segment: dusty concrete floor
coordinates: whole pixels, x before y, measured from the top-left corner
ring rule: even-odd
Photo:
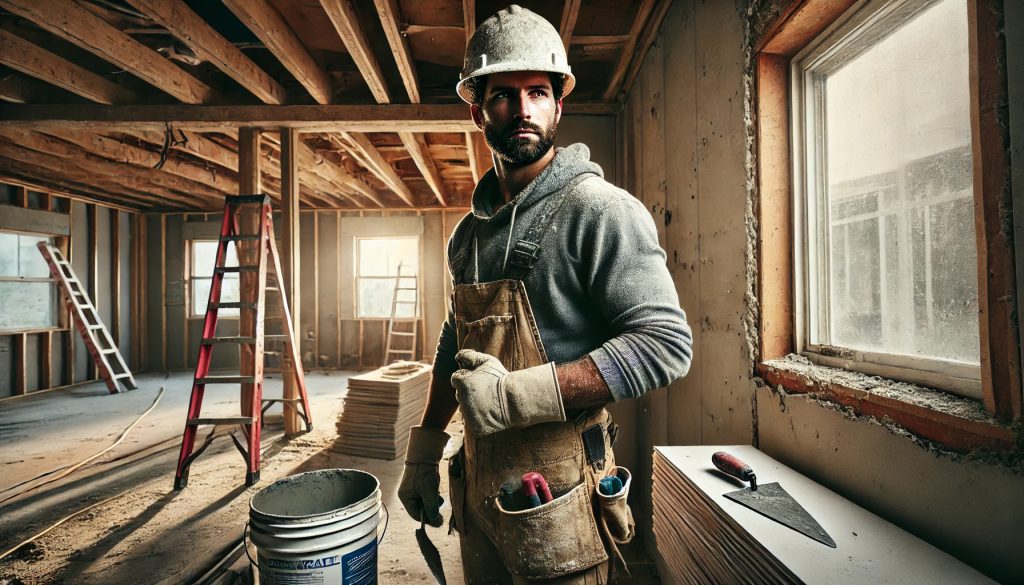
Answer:
[[[263,435],[264,450],[260,484],[244,487],[244,463],[222,427],[210,448],[192,466],[188,488],[174,493],[173,478],[192,378],[191,371],[169,375],[147,374],[138,377],[139,390],[110,396],[101,382],[0,403],[0,500],[32,484],[10,489],[40,474],[79,461],[106,447],[141,413],[151,405],[161,386],[167,387],[163,398],[118,447],[70,476],[0,504],[0,553],[66,516],[107,498],[115,498],[75,517],[0,562],[0,585],[56,583],[123,585],[191,583],[236,544],[242,534],[252,494],[281,477],[305,470],[342,467],[363,469],[380,479],[385,504],[391,512],[389,527],[379,550],[379,571],[381,584],[434,583],[413,537],[418,524],[405,514],[395,494],[402,469],[402,460],[382,461],[332,452],[331,447],[350,372],[316,372],[306,375],[314,417],[314,432],[284,440],[279,415],[269,412]],[[457,538],[443,529],[428,528],[432,541],[440,550],[449,584],[463,584]],[[206,416],[236,415],[237,387],[208,391],[203,411]],[[636,583],[658,583],[651,564],[640,559],[632,564]],[[265,397],[281,396],[281,382],[275,375],[265,383]],[[245,566],[244,556],[232,566],[239,569]],[[441,512],[447,517],[451,510],[446,503]]]

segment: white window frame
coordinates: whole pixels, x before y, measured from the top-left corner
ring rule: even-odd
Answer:
[[[49,275],[45,277],[0,276],[0,281],[18,283],[41,283],[46,282],[50,284],[51,304],[52,314],[51,324],[9,329],[0,328],[0,335],[4,335],[32,331],[60,330],[62,319],[61,315],[64,308],[62,294],[55,279]],[[56,241],[59,236],[46,233],[4,229],[0,231],[19,236],[26,236],[36,238],[46,238],[51,245],[56,245]]]
[[[827,298],[819,304],[821,279],[809,277],[818,269],[829,275],[828,257],[821,259],[810,235],[818,231],[820,238],[828,238],[829,222],[818,222],[818,210],[824,206],[824,178],[823,147],[815,148],[810,155],[808,145],[818,143],[824,123],[817,114],[823,109],[810,107],[812,101],[822,99],[813,74],[827,62],[832,71],[840,66],[835,60],[842,51],[853,51],[854,57],[874,43],[879,25],[897,27],[911,15],[927,9],[941,0],[865,0],[845,14],[793,58],[791,66],[791,152],[793,185],[794,257],[794,310],[796,351],[815,363],[933,387],[976,399],[982,399],[981,372],[977,364],[857,350],[814,343],[821,316],[828,314]]]
[[[195,238],[186,240],[186,268],[185,273],[187,277],[188,319],[204,319],[207,312],[196,313],[194,294],[194,280],[208,280],[212,282],[213,275],[205,276],[193,274],[194,266],[194,243],[220,243],[217,238]],[[218,310],[217,320],[232,319],[236,320],[240,318],[238,309],[223,308]],[[238,279],[240,273],[229,273],[224,274],[225,279],[232,277]]]
[[[353,313],[358,320],[372,320],[389,319],[391,315],[383,316],[360,316],[360,280],[395,280],[397,276],[361,276],[361,264],[362,260],[360,252],[361,247],[360,243],[364,240],[415,240],[417,249],[416,294],[415,319],[422,319],[422,291],[421,284],[422,280],[419,273],[422,267],[422,241],[420,235],[403,235],[399,236],[355,236],[353,250],[354,256],[355,278],[353,279],[354,289],[353,297],[354,301]]]

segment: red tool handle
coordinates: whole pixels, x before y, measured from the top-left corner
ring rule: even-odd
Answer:
[[[522,478],[524,496],[530,497],[535,495],[539,497],[541,504],[551,502],[553,498],[546,480],[540,473],[536,472],[527,472]]]
[[[724,451],[720,451],[713,454],[712,459],[713,464],[721,471],[742,481],[746,481],[750,482],[752,491],[757,489],[756,477],[751,467],[738,458]]]

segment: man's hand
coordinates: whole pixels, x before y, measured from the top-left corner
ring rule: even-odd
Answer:
[[[446,432],[420,426],[414,426],[410,430],[405,466],[398,491],[398,496],[409,515],[417,521],[422,521],[435,527],[439,527],[444,523],[439,508],[443,500],[440,495],[439,463],[445,446],[450,438]]]
[[[550,363],[510,373],[496,357],[471,350],[461,350],[455,358],[462,368],[451,377],[467,428],[476,436],[484,436],[509,429],[529,426],[545,422],[560,422],[566,419],[554,364]]]

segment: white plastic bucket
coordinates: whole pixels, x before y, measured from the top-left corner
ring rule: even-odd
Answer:
[[[349,469],[329,469],[303,473],[284,478],[257,492],[250,501],[250,520],[251,538],[256,547],[261,585],[373,585],[377,583],[377,562],[378,528],[383,512],[379,481],[370,473]]]

